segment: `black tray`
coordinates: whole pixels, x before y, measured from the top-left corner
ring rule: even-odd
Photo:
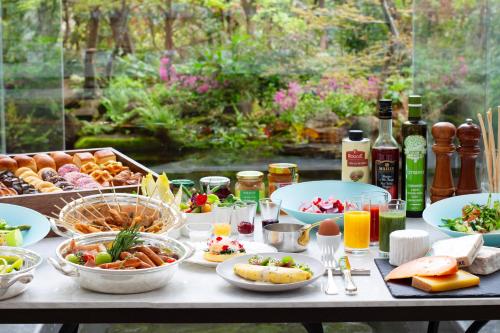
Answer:
[[[434,293],[430,293],[411,287],[411,279],[404,279],[396,281],[390,281],[385,283],[393,297],[398,298],[472,298],[495,297],[500,297],[500,270],[490,275],[478,275],[480,278],[480,284],[479,286],[443,292]],[[374,259],[375,263],[383,278],[395,267],[389,264],[388,259]]]

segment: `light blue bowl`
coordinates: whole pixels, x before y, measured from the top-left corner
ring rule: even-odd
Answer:
[[[8,224],[13,226],[22,225],[29,225],[31,226],[30,230],[24,231],[22,232],[23,236],[23,243],[22,247],[26,247],[35,244],[45,237],[50,232],[50,225],[48,219],[39,213],[31,209],[16,205],[6,204],[0,203],[0,219],[4,219]]]
[[[454,231],[442,226],[441,218],[455,218],[461,216],[462,207],[473,202],[473,203],[484,204],[486,203],[489,195],[488,193],[482,193],[478,194],[474,194],[451,197],[434,203],[426,208],[423,213],[423,218],[428,224],[452,237],[459,237],[467,235],[467,233]],[[497,247],[500,247],[500,233],[488,233],[483,235],[485,245]],[[494,193],[492,196],[492,200],[500,200],[500,193]]]
[[[329,218],[339,218],[338,223],[340,227],[343,227],[343,214],[328,214],[308,213],[299,211],[298,208],[302,203],[310,201],[316,197],[320,197],[324,199],[332,197],[341,201],[345,201],[353,197],[361,195],[363,192],[384,191],[383,189],[373,185],[362,183],[347,182],[332,180],[324,180],[318,181],[304,182],[283,187],[272,193],[271,200],[282,199],[282,209],[287,213],[303,223],[310,224]]]

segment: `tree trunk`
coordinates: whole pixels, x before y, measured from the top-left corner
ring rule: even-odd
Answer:
[[[70,46],[68,44],[71,33],[70,15],[68,5],[68,0],[62,0],[63,12],[63,19],[65,26],[64,34],[63,39],[63,45],[66,47]]]
[[[386,0],[380,0],[381,7],[383,12],[386,19],[386,24],[387,24],[392,36],[390,36],[388,41],[389,45],[388,49],[385,55],[386,59],[384,62],[383,67],[381,71],[381,82],[385,82],[385,81],[389,75],[389,70],[391,65],[393,61],[393,57],[396,52],[401,46],[399,39],[400,34],[395,22],[394,18],[389,10],[389,6]],[[380,99],[383,93],[381,84],[378,93],[378,99]]]
[[[328,38],[327,33],[324,29],[321,31],[320,42],[320,49],[323,51],[327,50],[328,46]],[[320,9],[324,9],[325,7],[325,0],[318,0],[318,6]]]
[[[98,38],[99,26],[101,14],[99,7],[95,7],[90,13],[90,17],[87,28],[88,33],[87,38],[86,45],[86,49],[84,63],[84,73],[85,79],[84,84],[84,88],[86,92],[86,96],[89,98],[94,98],[97,94],[97,89],[98,87],[96,77],[96,72],[94,58],[96,51],[98,42]]]
[[[165,42],[165,50],[170,52],[174,50],[174,30],[173,28],[175,20],[175,14],[173,11],[172,0],[166,0],[166,9],[164,15],[164,20]]]
[[[114,10],[109,16],[109,20],[112,33],[113,39],[115,43],[121,50],[123,55],[124,54],[134,53],[133,44],[131,40],[130,33],[128,25],[128,16],[130,10],[126,4],[119,10]]]
[[[246,29],[247,34],[253,36],[255,30],[254,25],[252,19],[253,17],[256,13],[256,5],[255,0],[241,0],[241,6],[243,10],[245,15],[245,19]]]
[[[128,30],[128,21],[129,9],[125,0],[122,0],[120,10],[114,11],[110,16],[110,24],[112,31],[113,37],[115,41],[115,46],[108,60],[106,68],[106,76],[109,81],[112,75],[113,69],[113,64],[114,60],[119,53],[121,48],[123,54],[132,53],[131,45],[125,42]]]

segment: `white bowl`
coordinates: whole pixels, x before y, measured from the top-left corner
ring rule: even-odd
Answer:
[[[205,213],[186,213],[187,218],[185,224],[181,230],[181,235],[185,237],[189,237],[189,234],[186,225],[192,224],[196,224],[207,223],[212,224],[216,221],[214,221],[215,216],[213,212],[209,212]]]

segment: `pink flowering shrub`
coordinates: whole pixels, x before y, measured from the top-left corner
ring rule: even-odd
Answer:
[[[275,94],[274,98],[274,102],[277,104],[280,111],[287,111],[295,108],[299,100],[299,96],[302,92],[301,86],[296,82],[291,81],[288,85],[288,88],[280,90]]]
[[[218,88],[219,86],[218,82],[208,77],[189,74],[178,74],[175,68],[171,61],[168,57],[162,57],[160,61],[159,75],[161,80],[165,82],[168,86],[177,84],[181,87],[200,94],[204,94],[208,93],[212,90]]]

